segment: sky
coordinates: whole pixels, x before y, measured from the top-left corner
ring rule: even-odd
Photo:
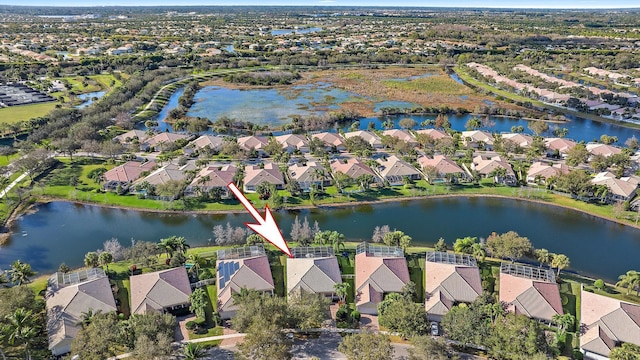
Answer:
[[[277,6],[405,6],[428,7],[473,7],[504,8],[562,8],[583,9],[606,8],[640,8],[640,0],[612,0],[608,1],[596,0],[471,0],[0,0],[0,5],[43,6],[158,6],[181,5],[254,5]]]

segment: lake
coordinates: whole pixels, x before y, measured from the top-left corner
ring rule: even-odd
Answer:
[[[458,197],[454,198],[438,198],[336,208],[320,208],[297,211],[280,211],[274,215],[287,239],[295,216],[308,217],[311,225],[317,220],[321,229],[341,231],[350,242],[370,239],[375,226],[387,224],[412,236],[414,244],[433,244],[442,236],[450,246],[458,238],[468,236],[487,237],[493,232],[501,233],[513,230],[530,239],[534,246],[570,256],[572,270],[613,281],[621,274],[632,269],[640,269],[640,230],[607,221],[572,210],[512,199]],[[116,237],[125,246],[129,246],[132,239],[156,242],[160,239],[173,235],[185,237],[192,246],[212,244],[212,228],[217,224],[239,226],[252,220],[248,214],[215,214],[207,215],[151,213],[61,202],[52,202],[40,206],[37,212],[20,217],[13,227],[9,244],[0,248],[0,268],[6,269],[16,258],[28,262],[39,272],[54,272],[62,261],[71,266],[80,266],[86,252],[101,248],[104,241]]]
[[[76,108],[81,109],[91,105],[94,101],[95,99],[99,99],[103,97],[106,93],[106,91],[100,91],[96,92],[93,92],[81,94],[77,95],[77,98],[82,100],[83,102],[79,105],[75,106]]]
[[[311,85],[293,86],[287,89],[253,89],[247,90],[231,89],[218,86],[208,86],[198,91],[194,97],[195,103],[186,115],[204,117],[214,121],[222,116],[274,127],[278,127],[289,122],[292,115],[307,116],[337,109],[341,103],[363,99],[368,100],[372,99],[332,87],[327,82]],[[550,132],[544,136],[552,136],[551,132],[555,127],[568,128],[568,138],[578,141],[590,142],[600,138],[602,134],[618,137],[620,146],[633,135],[640,139],[640,130],[624,127],[618,124],[595,121],[587,119],[573,117],[567,122],[554,124],[550,123]],[[490,117],[490,121],[481,128],[493,132],[510,132],[512,126],[523,126],[526,133],[532,133],[527,127],[529,121],[522,119],[499,117]],[[160,131],[171,130],[171,126],[163,121],[169,112],[178,106],[178,100],[184,90],[179,88],[169,99],[168,103],[157,116]],[[383,100],[374,102],[375,112],[384,107],[412,108],[417,105],[410,102]],[[472,115],[452,115],[448,116],[453,129],[460,131],[465,130],[465,125]],[[360,128],[364,130],[373,122],[376,129],[381,129],[386,118],[368,117],[360,120]],[[411,117],[419,124],[427,120],[433,120],[436,116],[399,115],[390,117],[398,127],[399,120],[405,117]]]

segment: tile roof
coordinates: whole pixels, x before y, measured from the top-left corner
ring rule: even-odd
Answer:
[[[419,163],[423,169],[430,166],[435,168],[439,175],[450,174],[463,173],[464,175],[464,170],[458,166],[455,162],[443,155],[436,155],[432,158],[425,156],[418,158]]]
[[[488,145],[492,145],[494,142],[494,140],[493,136],[489,133],[485,131],[481,130],[474,130],[472,131],[463,131],[462,134],[462,138],[465,143],[467,138],[470,138],[472,142],[483,142]]]
[[[621,153],[621,149],[610,145],[597,143],[591,143],[586,145],[586,147],[587,151],[591,153],[593,155],[602,155],[606,157],[610,156],[614,154],[618,154]]]
[[[360,252],[355,257],[355,288],[357,294],[359,294],[356,304],[361,305],[371,301],[371,299],[380,297],[382,293],[393,292],[400,292],[403,286],[410,281],[406,259],[402,257],[371,256],[366,252]]]
[[[344,137],[348,139],[349,138],[354,136],[358,136],[362,138],[368,143],[374,147],[380,147],[382,144],[381,139],[375,134],[371,132],[367,131],[355,131],[353,132],[348,132],[344,134]]]
[[[429,136],[433,139],[436,140],[444,138],[449,138],[451,139],[452,137],[446,133],[440,130],[434,129],[423,129],[421,130],[417,130],[416,133],[419,134],[424,134]]]
[[[329,146],[344,147],[345,145],[343,138],[338,135],[338,134],[326,132],[322,133],[313,134],[311,138],[315,138],[319,139]]]
[[[603,185],[607,186],[612,193],[619,196],[626,198],[630,197],[635,194],[639,183],[638,178],[634,177],[626,177],[618,179],[615,175],[609,172],[601,172],[596,175],[591,181],[592,184],[599,185]]]
[[[184,304],[189,303],[189,297],[192,292],[185,267],[178,267],[176,268],[133,276],[130,277],[131,293],[131,312],[135,314],[143,313],[150,309],[157,311],[162,311],[163,309]]]
[[[340,172],[354,179],[358,178],[359,176],[367,174],[376,177],[375,173],[363,162],[356,158],[349,158],[346,163],[344,163],[338,159],[331,161],[330,165],[333,172],[335,173]]]
[[[405,161],[400,159],[394,155],[390,155],[386,160],[382,159],[377,160],[381,166],[380,173],[383,177],[402,176],[412,176],[420,174],[416,169]]]
[[[483,291],[479,272],[475,259],[465,255],[437,252],[428,252],[425,264],[425,288],[427,299],[425,307],[428,314],[443,315],[442,311],[445,309],[448,311],[453,303],[464,302],[469,303],[474,301]]]
[[[79,330],[78,322],[82,319],[83,314],[89,311],[107,313],[117,310],[109,280],[103,273],[103,276],[72,285],[48,288],[46,300],[47,316],[47,330],[49,342],[49,348],[54,355],[61,355],[71,351],[71,342]]]
[[[237,140],[238,144],[243,148],[247,150],[255,149],[256,150],[260,150],[264,148],[268,144],[268,140],[266,137],[258,136],[248,136],[244,137],[239,137]]]
[[[131,142],[134,138],[138,138],[139,142],[144,142],[147,138],[148,136],[146,132],[141,130],[130,130],[130,131],[114,137],[114,141],[115,140],[121,143],[126,143]]]
[[[208,146],[212,149],[216,149],[220,147],[224,142],[224,138],[220,136],[210,135],[204,135],[199,137],[190,143],[194,145],[195,149],[199,149]]]
[[[341,275],[336,256],[328,256],[330,257],[312,258],[287,258],[287,292],[290,293],[300,288],[308,292],[330,294],[335,292],[334,285],[338,283],[342,283]]]
[[[608,356],[610,351],[617,342],[626,342],[635,344],[640,346],[640,305],[626,302],[582,290],[581,291],[581,299],[580,320],[588,329],[580,339],[581,348],[594,352],[603,356]]]
[[[309,161],[304,165],[297,163],[290,166],[288,170],[290,177],[301,183],[304,182],[319,182],[324,180],[316,177],[316,170],[321,170],[327,180],[329,178],[329,174],[320,163],[313,161]]]
[[[385,135],[397,138],[398,139],[407,142],[411,144],[416,144],[417,142],[415,138],[409,131],[400,129],[388,129],[390,130],[385,130],[382,132],[384,136]]]
[[[562,138],[545,138],[545,143],[546,147],[550,150],[557,150],[561,153],[566,153],[572,148],[576,145],[576,142],[566,139]]]
[[[103,174],[104,178],[107,182],[111,181],[118,182],[132,182],[138,179],[143,172],[147,171],[151,171],[156,165],[156,163],[152,161],[145,162],[129,161],[108,171]]]
[[[490,174],[497,168],[503,168],[507,170],[507,175],[515,175],[510,164],[499,156],[495,156],[491,158],[487,159],[479,155],[473,158],[473,162],[472,167],[481,174],[486,176]]]
[[[284,178],[277,165],[273,163],[269,162],[265,162],[262,169],[257,165],[247,166],[245,169],[244,186],[256,186],[265,181],[271,184],[278,185],[284,185]]]
[[[217,260],[218,275],[216,279],[218,293],[219,311],[231,311],[236,308],[233,304],[232,294],[238,292],[243,288],[252,289],[259,291],[273,291],[275,288],[268,259],[265,255],[227,260]],[[220,272],[226,267],[226,264],[231,264],[234,266],[224,274]]]
[[[547,163],[538,162],[534,162],[529,169],[527,175],[527,179],[533,180],[536,176],[540,176],[545,179],[549,179],[551,177],[569,173],[569,168],[566,164],[562,163],[558,163],[551,165]]]
[[[186,135],[174,133],[165,132],[161,132],[145,140],[143,144],[147,144],[150,146],[154,146],[158,144],[165,143],[171,143],[176,141],[180,139],[185,139],[189,137]]]
[[[517,133],[508,133],[506,134],[501,134],[502,138],[506,140],[509,140],[513,142],[517,145],[523,148],[527,148],[530,147],[533,142],[533,137],[530,136],[525,134]]]
[[[308,143],[307,139],[303,136],[296,134],[288,134],[275,137],[276,141],[285,147],[293,147],[298,149],[302,149],[308,147]]]
[[[562,315],[563,313],[559,290],[557,283],[544,280],[543,277],[537,276],[530,277],[516,272],[507,273],[502,266],[500,276],[500,283],[499,296],[501,301],[509,304],[509,310],[534,318],[547,321],[551,321],[553,315],[557,314]],[[530,267],[517,265],[524,269],[536,270],[535,274],[543,270]]]
[[[189,186],[210,188],[221,187],[226,188],[228,184],[232,182],[237,169],[235,165],[229,164],[230,165],[218,166],[211,166],[201,169],[195,177]],[[203,183],[200,183],[200,179],[208,176],[209,180]]]

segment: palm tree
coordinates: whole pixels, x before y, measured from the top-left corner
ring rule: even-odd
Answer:
[[[485,259],[486,255],[486,252],[483,245],[479,243],[474,243],[472,246],[472,254],[476,259],[479,263],[483,263]]]
[[[4,272],[0,272],[0,286],[5,287],[9,286],[9,280],[7,277],[6,272],[2,271]]]
[[[93,320],[95,316],[101,313],[101,310],[94,312],[92,308],[89,308],[86,312],[82,312],[79,321],[75,324],[78,326],[82,326],[80,327],[85,328],[90,325]]]
[[[541,267],[545,264],[551,263],[550,262],[552,258],[552,254],[547,251],[549,250],[542,248],[540,249],[535,249],[534,251],[536,259],[539,261]]]
[[[183,237],[177,237],[173,236],[174,240],[175,248],[178,252],[185,254],[187,250],[191,246],[185,241],[187,240]]]
[[[108,264],[113,262],[113,256],[111,253],[104,251],[106,252],[101,252],[98,258],[98,263],[102,266],[104,266],[106,271],[108,271]]]
[[[575,316],[569,313],[567,313],[562,315],[557,314],[553,315],[552,319],[553,323],[554,321],[558,327],[558,333],[561,335],[565,333],[567,329],[574,325],[575,321]]]
[[[631,291],[635,288],[637,292],[637,294],[640,293],[640,278],[640,272],[634,270],[630,270],[624,274],[619,276],[619,280],[616,284],[616,286],[623,287],[627,287],[627,295],[629,295]]]
[[[99,255],[95,252],[89,252],[85,255],[84,262],[85,266],[90,267],[97,267],[99,264]]]
[[[343,283],[338,283],[334,284],[334,288],[336,295],[340,297],[340,301],[343,303],[345,302],[346,296],[350,287],[350,284],[345,282],[341,282]]]
[[[468,254],[472,254],[473,252],[473,245],[476,243],[477,239],[476,237],[466,237],[461,239],[457,239],[454,243],[453,247],[455,252]]]
[[[183,348],[183,352],[185,356],[185,360],[193,360],[202,359],[206,356],[206,352],[204,348],[198,344],[194,343],[187,343]]]
[[[29,348],[29,344],[38,332],[37,323],[38,320],[31,310],[27,310],[24,308],[19,308],[5,316],[5,324],[2,329],[2,337],[9,345],[14,346],[25,345],[25,354],[27,359],[30,359]]]
[[[10,279],[13,284],[20,285],[28,283],[32,280],[28,279],[36,274],[38,274],[31,269],[31,265],[27,263],[23,263],[19,260],[16,260],[12,265],[10,270],[8,271]]]
[[[244,302],[248,299],[258,294],[259,293],[255,290],[251,289],[247,289],[246,287],[242,287],[239,292],[232,292],[231,296],[233,301],[233,302],[236,306]]]
[[[167,254],[167,258],[172,258],[173,254],[177,247],[176,245],[175,236],[170,236],[172,237],[160,239],[160,241],[157,245],[159,249],[163,251]]]
[[[570,263],[569,259],[566,255],[562,254],[553,254],[551,264],[551,266],[556,268],[558,269],[557,274],[557,276],[559,276],[562,269],[569,267]]]
[[[204,265],[205,259],[201,257],[197,254],[191,254],[187,257],[192,264],[191,270],[195,272],[197,278],[199,275],[199,271],[202,265]]]

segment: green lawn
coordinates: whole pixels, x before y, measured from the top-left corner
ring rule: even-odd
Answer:
[[[419,78],[411,81],[389,80],[383,81],[383,84],[387,87],[394,89],[399,89],[405,91],[417,91],[432,94],[457,95],[468,95],[472,93],[472,90],[465,86],[458,83],[446,75],[435,75],[424,78]]]
[[[28,105],[14,106],[4,108],[0,108],[0,123],[7,123],[11,124],[29,120],[33,118],[44,117],[55,108],[57,102],[47,102],[49,103],[32,104]]]

